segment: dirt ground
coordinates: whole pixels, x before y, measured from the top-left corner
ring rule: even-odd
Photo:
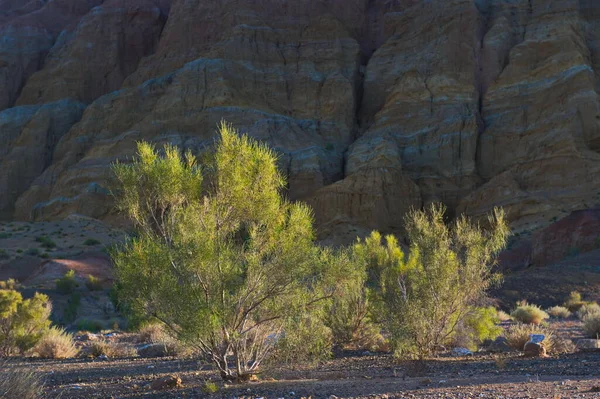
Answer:
[[[298,369],[283,368],[270,371],[262,377],[263,381],[238,385],[223,386],[209,365],[195,360],[160,359],[86,360],[82,359],[58,361],[13,361],[10,367],[31,368],[43,374],[46,381],[46,398],[198,398],[203,397],[226,398],[332,398],[407,398],[600,398],[600,353],[579,353],[543,359],[527,359],[516,353],[506,355],[478,354],[469,358],[444,358],[428,361],[424,365],[412,362],[396,363],[390,355],[357,355],[340,357],[317,366]],[[183,380],[183,387],[154,392],[148,385],[153,381],[168,374],[175,374]],[[206,380],[213,380],[220,386],[219,391],[211,395],[204,393],[201,388]]]

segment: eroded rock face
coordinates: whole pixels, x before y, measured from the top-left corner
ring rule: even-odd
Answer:
[[[25,179],[2,170],[0,180],[11,194],[0,201],[1,217],[46,220],[76,213],[113,220],[107,186],[110,162],[131,158],[137,140],[173,143],[200,153],[212,145],[216,126],[222,118],[281,152],[281,168],[289,175],[289,197],[308,201],[314,207],[321,237],[344,243],[373,229],[399,233],[406,210],[434,201],[443,201],[453,214],[463,212],[479,218],[495,206],[504,206],[516,232],[539,229],[572,211],[594,207],[600,198],[600,111],[598,98],[600,62],[600,3],[592,0],[373,0],[223,0],[137,0],[20,2],[0,0],[0,98],[0,134],[10,145],[0,149],[0,162],[24,151],[49,161],[35,165]],[[39,147],[16,144],[28,123],[44,104],[67,104],[76,104],[64,111],[73,125],[41,156]],[[82,102],[87,106],[80,120],[74,115]],[[37,127],[37,135],[58,128]]]

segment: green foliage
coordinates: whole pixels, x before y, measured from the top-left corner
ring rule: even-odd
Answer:
[[[480,307],[472,309],[465,318],[459,329],[457,340],[457,344],[468,348],[475,351],[485,340],[493,340],[502,334],[503,330],[498,324],[500,321],[496,309],[491,306],[489,307]]]
[[[554,306],[549,308],[545,311],[552,317],[555,318],[567,318],[571,316],[571,313],[568,308],[561,306]]]
[[[78,285],[75,278],[75,271],[69,270],[64,276],[56,281],[56,289],[60,294],[67,295],[72,293],[76,289]]]
[[[9,279],[5,281],[0,281],[0,289],[5,290],[15,290],[20,288],[19,284],[13,279]]]
[[[102,290],[102,281],[98,278],[90,274],[86,280],[86,286],[89,291],[98,291]]]
[[[577,291],[572,291],[569,296],[565,302],[564,306],[568,308],[570,312],[576,312],[582,307],[588,303],[588,302],[582,300],[582,298],[581,294]]]
[[[101,321],[93,319],[81,319],[76,322],[76,327],[79,331],[83,331],[96,332],[100,331],[104,328],[104,324]]]
[[[83,244],[87,246],[93,246],[101,244],[101,242],[99,240],[91,238],[84,240]]]
[[[81,301],[81,297],[80,293],[76,292],[72,292],[67,302],[67,304],[63,313],[63,321],[66,323],[70,323],[76,319],[77,317]]]
[[[38,248],[28,248],[25,252],[26,255],[35,256],[39,256],[41,252],[40,251]]]
[[[433,354],[436,350],[453,342],[460,326],[465,326],[469,315],[477,311],[478,304],[484,299],[486,290],[500,277],[492,273],[496,256],[505,246],[509,231],[502,211],[496,209],[488,219],[489,230],[485,230],[462,216],[450,225],[444,223],[445,208],[440,205],[432,205],[423,211],[412,211],[405,218],[407,234],[410,241],[410,252],[407,258],[394,236],[387,236],[383,239],[376,231],[355,246],[355,252],[366,259],[369,275],[368,284],[372,289],[374,302],[373,313],[376,320],[382,322],[391,335],[393,347],[397,356],[423,358]]]
[[[201,388],[202,392],[206,394],[212,394],[218,392],[219,389],[217,384],[209,380],[206,380],[203,384]]]
[[[8,232],[0,232],[0,239],[6,239],[12,237],[12,234]]]
[[[38,236],[35,241],[40,243],[42,247],[49,249],[55,248],[56,247],[56,243],[51,239],[47,236]]]
[[[273,151],[245,136],[240,136],[228,125],[222,123],[216,151],[201,168],[189,151],[182,155],[176,147],[166,145],[163,156],[149,143],[138,143],[138,158],[131,164],[114,166],[116,184],[113,191],[118,209],[134,223],[137,235],[124,246],[112,252],[119,289],[119,298],[133,314],[150,316],[164,323],[181,340],[195,346],[213,361],[225,380],[242,380],[257,370],[264,360],[283,349],[296,352],[299,359],[305,353],[328,352],[330,343],[323,321],[326,306],[349,273],[332,252],[315,247],[312,212],[303,204],[287,202],[281,194],[286,180],[276,167],[277,157]],[[310,334],[305,329],[307,320],[312,330]]]
[[[577,317],[582,320],[587,316],[597,314],[595,315],[600,315],[600,305],[594,302],[588,302],[580,308],[577,312]]]
[[[47,296],[42,294],[36,293],[33,298],[24,300],[19,292],[9,289],[0,289],[0,356],[9,356],[19,351],[22,353],[33,347],[49,327],[50,323],[48,319],[51,311],[51,305]]]
[[[527,324],[534,324],[539,325],[544,320],[549,318],[549,315],[538,306],[533,304],[530,304],[526,302],[521,302],[511,313],[511,317],[516,321]]]

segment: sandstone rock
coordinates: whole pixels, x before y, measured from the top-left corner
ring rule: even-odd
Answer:
[[[523,349],[524,355],[527,357],[545,357],[546,355],[546,350],[543,344],[541,343],[537,343],[529,341],[525,345]]]
[[[182,388],[182,381],[180,377],[173,375],[168,375],[152,382],[150,387],[154,390],[160,390],[170,388]]]

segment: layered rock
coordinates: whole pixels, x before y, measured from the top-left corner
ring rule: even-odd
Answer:
[[[308,201],[314,207],[321,235],[343,243],[372,229],[399,233],[405,210],[433,201],[443,201],[453,214],[464,212],[478,218],[496,206],[505,207],[516,231],[523,232],[541,228],[574,210],[594,207],[598,202],[600,157],[600,112],[598,98],[600,62],[600,4],[592,0],[348,0],[220,0],[139,0],[20,2],[0,0],[0,30],[8,38],[0,46],[0,108],[19,105],[2,113],[0,136],[7,137],[10,149],[0,149],[0,157],[7,157],[42,104],[59,104],[89,104],[81,118],[61,139],[26,176],[0,177],[11,194],[1,202],[5,213],[21,219],[53,219],[75,212],[106,219],[112,218],[107,186],[111,161],[130,159],[137,139],[173,143],[200,153],[212,144],[216,125],[222,118],[281,152],[281,168],[289,175],[289,197]],[[37,137],[54,128],[37,127]],[[66,112],[69,123],[75,122],[74,111]],[[27,150],[41,159],[36,145]]]

